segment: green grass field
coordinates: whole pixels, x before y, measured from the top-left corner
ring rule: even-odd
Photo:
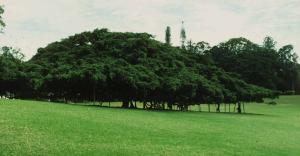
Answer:
[[[265,104],[247,104],[246,109],[248,113],[255,113],[242,115],[223,113],[188,112],[166,111],[157,111],[129,110],[110,108],[69,105],[44,102],[27,101],[17,100],[0,100],[0,155],[20,155],[24,156],[29,155],[59,155],[63,156],[70,155],[160,155],[246,155],[264,155],[269,156],[280,155],[300,155],[300,96],[284,96],[277,100],[278,105],[274,106]]]

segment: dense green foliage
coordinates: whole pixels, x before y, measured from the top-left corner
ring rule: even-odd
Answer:
[[[0,95],[3,95],[7,93],[5,92],[13,93],[17,93],[21,92],[20,87],[20,86],[24,85],[24,78],[25,74],[21,71],[23,71],[23,63],[22,61],[24,57],[24,55],[17,50],[10,47],[2,47],[0,50]]]
[[[288,45],[284,46],[278,50],[275,49],[276,42],[270,37],[266,37],[264,41],[263,45],[258,45],[244,38],[233,38],[228,41],[213,47],[208,53],[212,58],[217,66],[227,71],[237,73],[240,75],[243,80],[249,83],[268,88],[274,90],[278,90],[283,92],[295,90],[295,84],[297,80],[297,56],[293,49],[293,45]]]
[[[245,156],[262,155],[282,156],[283,155],[296,156],[300,155],[300,131],[299,96],[286,96],[278,98],[276,106],[252,103],[247,106],[247,110],[250,114],[238,115],[230,115],[226,113],[211,113],[160,111],[151,111],[112,109],[94,107],[78,106],[32,101],[10,100],[0,100],[0,156],[20,155],[24,156],[31,155],[63,155],[122,155],[126,156],[141,155],[207,155],[224,156],[241,155]]]
[[[240,102],[261,101],[265,97],[274,97],[275,93],[269,90],[246,83],[233,74],[227,72],[210,64],[206,56],[197,52],[196,53],[180,49],[160,42],[153,39],[151,35],[143,33],[128,33],[110,32],[106,29],[97,29],[92,32],[86,32],[72,36],[59,42],[50,43],[47,47],[39,49],[37,54],[28,62],[24,64],[26,72],[31,74],[27,78],[31,86],[26,88],[32,88],[33,94],[42,98],[59,99],[64,99],[67,101],[81,101],[85,100],[94,101],[123,101],[123,107],[134,107],[133,101],[138,101],[143,102],[151,108],[164,109],[166,104],[170,109],[172,105],[177,105],[180,109],[185,110],[188,105],[203,103],[231,103]]]

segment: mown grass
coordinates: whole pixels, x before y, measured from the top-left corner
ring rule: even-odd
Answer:
[[[284,96],[277,100],[278,105],[274,106],[265,104],[247,104],[246,111],[251,114],[240,115],[224,113],[188,112],[165,111],[126,110],[122,109],[71,105],[43,102],[19,100],[0,100],[0,155],[59,155],[63,156],[70,155],[162,155],[255,155],[293,155],[297,156],[300,155],[300,96]]]

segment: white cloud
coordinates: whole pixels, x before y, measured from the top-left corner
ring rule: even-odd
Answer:
[[[196,0],[129,0],[35,0],[5,0],[1,1],[5,6],[5,21],[7,25],[5,30],[5,34],[0,35],[0,41],[1,45],[11,45],[21,48],[26,55],[28,59],[35,54],[37,48],[46,46],[49,43],[79,32],[87,30],[92,30],[97,27],[101,28],[106,27],[113,31],[123,31],[146,32],[156,35],[159,40],[164,40],[164,30],[167,25],[172,26],[172,40],[174,44],[179,44],[179,35],[181,20],[185,20],[188,38],[190,38],[194,41],[207,41],[212,44],[216,44],[229,38],[242,36],[254,41],[260,43],[266,35],[272,35],[281,45],[292,43],[298,51],[300,56],[300,32],[299,28],[300,24],[300,0],[294,0]]]

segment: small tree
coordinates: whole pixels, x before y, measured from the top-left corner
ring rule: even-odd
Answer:
[[[0,32],[2,32],[2,30],[5,25],[4,21],[3,23],[2,15],[4,12],[3,6],[0,5]]]
[[[187,41],[186,50],[191,53],[196,53],[196,47],[194,43],[193,44],[192,40],[188,40],[190,41]]]
[[[165,33],[165,40],[166,44],[171,45],[171,30],[170,26],[167,26]]]
[[[263,47],[267,49],[273,49],[274,50],[277,43],[276,44],[276,40],[275,42],[274,39],[272,37],[268,36],[266,38],[265,36],[263,43]]]

